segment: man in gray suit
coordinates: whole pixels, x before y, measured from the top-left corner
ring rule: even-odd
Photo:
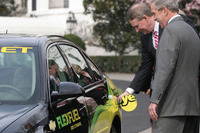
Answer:
[[[200,116],[199,90],[198,83],[198,76],[200,60],[200,40],[198,36],[192,27],[185,23],[178,13],[178,9],[179,9],[177,0],[154,0],[151,6],[151,9],[161,26],[164,30],[161,37],[156,54],[156,61],[155,76],[153,90],[152,95],[150,100],[149,111],[150,117],[154,120],[153,125],[153,133],[199,133],[198,124],[198,116]]]

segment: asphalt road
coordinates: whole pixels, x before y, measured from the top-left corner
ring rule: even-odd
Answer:
[[[131,112],[128,112],[122,111],[122,133],[137,133],[142,131],[150,127],[150,118],[148,114],[149,98],[149,96],[141,93],[139,94],[134,94],[135,98],[136,97],[138,104],[136,109]],[[130,83],[129,81],[116,80],[112,80],[117,87],[122,89],[122,91],[124,91]]]

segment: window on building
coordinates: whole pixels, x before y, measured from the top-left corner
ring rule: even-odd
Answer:
[[[69,8],[69,0],[49,0],[49,7],[50,9],[57,8]]]
[[[36,0],[32,0],[32,11],[35,11],[36,9]]]
[[[26,8],[27,6],[27,0],[21,0],[21,6],[22,8]]]
[[[64,0],[64,8],[69,8],[69,0]]]

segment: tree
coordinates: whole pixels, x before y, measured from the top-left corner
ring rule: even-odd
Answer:
[[[198,0],[179,0],[180,9],[182,9],[188,17],[192,19],[195,24],[195,25],[197,29],[199,33],[200,31],[200,1]]]
[[[5,3],[8,1],[6,0],[1,0],[0,3],[0,16],[7,16],[11,13],[9,9],[8,8]]]
[[[199,33],[200,31],[200,1],[198,0],[179,0],[179,5],[181,10],[184,11],[184,12],[188,18],[189,17],[194,22],[196,27]],[[150,4],[151,0],[136,0],[136,2],[145,2]]]
[[[81,48],[85,51],[86,49],[85,44],[79,36],[72,34],[66,34],[68,35],[64,35],[64,39],[65,38],[77,45],[77,46]]]
[[[13,12],[15,12],[19,5],[15,5],[15,1],[13,0],[8,0],[10,1],[5,0],[1,0],[0,3],[0,16],[9,16],[13,14]]]
[[[120,55],[122,55],[126,54],[130,51],[135,49],[139,49],[141,45],[140,46],[139,35],[133,29],[126,18],[126,14],[128,10],[128,9],[133,3],[144,2],[149,3],[152,1],[150,0],[83,0],[83,3],[85,10],[86,15],[91,13],[96,24],[93,29],[94,35],[95,36],[101,41],[100,43],[106,50],[110,51],[114,51]],[[200,31],[200,1],[192,0],[179,0],[180,7],[185,13],[188,17],[192,19],[195,24],[198,31]],[[133,49],[126,51],[131,45]]]
[[[8,8],[4,5],[0,5],[0,16],[8,16],[10,14],[10,10],[8,10]]]
[[[135,1],[125,0],[84,0],[83,3],[85,9],[85,13],[87,14],[91,13],[93,14],[93,18],[96,23],[96,24],[93,29],[94,33],[94,36],[98,37],[101,40],[100,45],[101,45],[108,51],[114,51],[120,55],[123,55],[128,53],[140,47],[140,38],[139,36],[134,30],[131,26],[126,18],[126,15],[129,8]]]
[[[20,5],[15,5],[15,0],[10,0],[10,8],[12,15],[15,15],[15,12],[19,6]]]

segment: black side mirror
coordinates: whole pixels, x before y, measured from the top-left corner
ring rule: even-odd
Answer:
[[[82,96],[86,93],[85,92],[81,86],[75,83],[71,82],[60,82],[58,89],[59,91],[58,93],[54,93],[54,91],[51,95],[51,97],[54,99],[64,99],[74,97]]]

